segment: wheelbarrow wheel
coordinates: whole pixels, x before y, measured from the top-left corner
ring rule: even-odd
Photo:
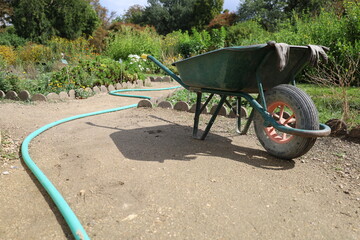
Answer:
[[[306,93],[292,85],[282,84],[271,89],[265,93],[265,97],[267,105],[267,110],[277,122],[285,126],[294,128],[310,130],[318,130],[319,128],[318,112],[312,100]],[[254,118],[254,126],[257,137],[264,148],[272,155],[284,159],[291,159],[301,156],[310,150],[317,138],[302,137],[284,133],[277,130],[273,126],[268,127],[264,126],[264,120],[258,112],[256,112]]]

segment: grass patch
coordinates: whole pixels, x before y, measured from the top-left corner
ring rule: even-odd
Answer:
[[[319,112],[319,117],[321,122],[325,122],[331,119],[342,119],[343,112],[343,108],[342,89],[337,87],[324,87],[311,84],[298,84],[297,86],[306,92],[311,97],[315,104]],[[349,115],[351,116],[347,122],[350,128],[355,126],[360,125],[360,106],[359,87],[350,87],[346,89],[346,93],[348,97],[350,111]]]
[[[305,91],[311,97],[315,104],[318,110],[320,122],[324,123],[331,119],[342,119],[343,110],[342,112],[343,102],[341,88],[331,87],[321,87],[317,85],[311,84],[299,84],[296,86]],[[360,106],[359,87],[348,87],[346,91],[348,98],[350,110],[350,118],[347,123],[350,128],[355,126],[360,125]],[[185,90],[178,90],[174,95],[167,99],[174,104],[178,101],[183,101],[188,103],[191,105],[196,103],[196,93]],[[217,96],[210,101],[209,106],[210,107],[218,103],[218,101],[221,99]],[[249,103],[244,100],[243,104],[249,111],[250,107]],[[202,102],[204,102],[209,94],[203,94]]]

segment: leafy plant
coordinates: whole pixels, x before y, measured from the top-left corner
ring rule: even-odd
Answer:
[[[8,72],[0,71],[0,90],[7,92],[11,90],[14,91],[19,92],[20,88],[19,85],[19,81],[20,81],[18,76]]]
[[[124,26],[121,31],[111,34],[108,38],[108,46],[104,54],[117,61],[121,60],[125,61],[130,54],[140,55],[145,53],[150,54],[158,58],[160,57],[161,51],[160,36],[154,33],[151,28],[146,28],[142,31],[140,31],[128,26]]]
[[[15,63],[16,59],[16,52],[14,51],[12,46],[10,46],[0,45],[0,55],[4,61],[5,61],[7,65],[13,65]]]

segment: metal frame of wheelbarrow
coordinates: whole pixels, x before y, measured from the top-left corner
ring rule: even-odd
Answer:
[[[237,132],[241,134],[246,134],[249,128],[254,115],[254,110],[258,111],[264,120],[264,127],[268,127],[272,126],[276,129],[284,133],[290,134],[303,137],[308,137],[312,138],[328,136],[332,130],[325,124],[319,124],[319,130],[309,130],[286,127],[278,123],[267,110],[266,100],[265,99],[262,81],[258,70],[262,67],[267,58],[269,57],[270,53],[268,53],[256,70],[256,78],[259,92],[257,100],[256,100],[248,93],[240,91],[239,92],[227,91],[203,88],[193,88],[183,83],[179,77],[151,55],[142,55],[151,60],[168,74],[176,81],[187,90],[196,92],[197,96],[193,132],[193,137],[203,140],[205,139],[211,128],[224,103],[233,109],[233,110],[237,116]],[[220,95],[220,101],[210,119],[201,137],[198,137],[198,131],[199,117],[207,105],[214,95],[215,94]],[[241,132],[241,98],[245,98],[253,108],[243,130]],[[237,104],[236,108],[231,107],[230,103],[225,99],[229,96],[233,96],[237,97]],[[201,101],[202,93],[210,93],[210,95],[202,106]],[[291,84],[295,85],[295,80],[294,78],[298,72],[293,72]]]

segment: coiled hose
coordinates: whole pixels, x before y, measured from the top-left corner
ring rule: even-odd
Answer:
[[[53,122],[42,127],[33,132],[26,137],[22,144],[21,149],[22,156],[23,160],[32,173],[33,173],[52,199],[55,204],[64,218],[76,240],[85,240],[90,239],[80,222],[68,204],[63,197],[55,187],[52,183],[40,169],[31,158],[29,152],[29,145],[32,139],[36,137],[40,134],[49,129],[60,124],[78,119],[107,113],[119,111],[132,108],[137,107],[137,104],[133,104],[122,107],[99,111],[78,115],[66,118]],[[138,95],[134,95],[120,94],[119,92],[147,91],[153,91],[170,90],[180,88],[180,85],[175,87],[152,89],[130,89],[118,90],[110,92],[109,94],[117,96],[139,98],[147,99],[151,99],[151,97]]]

